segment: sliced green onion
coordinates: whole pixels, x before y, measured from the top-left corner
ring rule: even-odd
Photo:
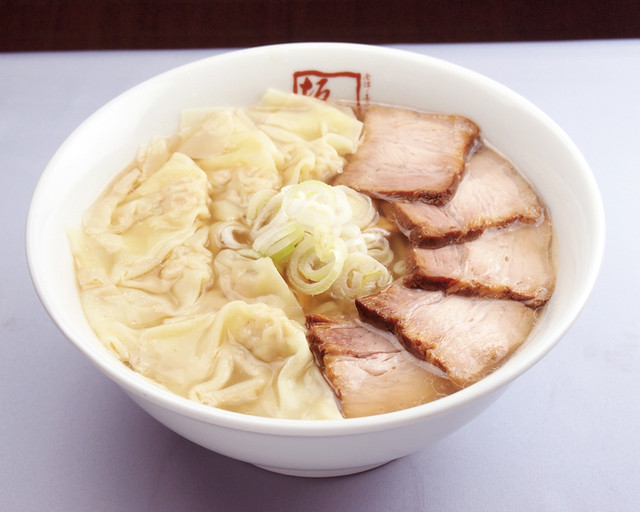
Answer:
[[[311,236],[306,238],[296,247],[286,268],[286,274],[292,286],[302,293],[309,295],[317,295],[328,290],[336,279],[340,275],[346,256],[346,250],[340,251],[339,249],[332,251],[331,256],[328,261],[320,261],[314,251],[314,241]]]
[[[331,289],[331,294],[336,297],[356,297],[385,285],[390,281],[390,274],[384,265],[390,263],[393,259],[385,230],[374,227],[378,214],[371,199],[345,186],[333,187],[321,181],[310,180],[284,187],[278,193],[268,190],[258,192],[249,201],[246,219],[249,224],[253,250],[262,255],[272,258],[285,273],[291,286],[300,292],[309,295],[317,295]]]
[[[392,277],[386,267],[370,256],[366,254],[359,253],[357,254],[349,254],[346,259],[341,273],[334,283],[331,288],[331,294],[336,297],[354,299],[372,293],[381,288],[391,283]]]
[[[246,216],[247,220],[251,223],[256,220],[259,212],[261,211],[265,204],[277,194],[277,191],[270,189],[262,189],[253,194],[249,200],[247,207],[247,211]]]
[[[280,259],[289,254],[294,250],[295,246],[304,236],[304,230],[296,221],[289,221],[282,225],[274,226],[264,230],[261,233],[254,241],[252,247],[257,251],[276,260]]]
[[[366,252],[382,264],[388,266],[393,261],[394,257],[393,253],[390,247],[388,238],[389,232],[381,228],[372,227],[361,233],[366,246]]]
[[[335,188],[343,192],[347,198],[350,204],[352,212],[352,222],[357,225],[360,229],[364,229],[377,221],[378,217],[378,213],[370,197],[360,193],[344,185],[338,185]]]
[[[224,248],[237,249],[249,247],[248,241],[249,237],[249,228],[244,224],[238,221],[233,220],[231,221],[223,221],[215,223],[211,227],[211,237],[216,240],[217,245]]]

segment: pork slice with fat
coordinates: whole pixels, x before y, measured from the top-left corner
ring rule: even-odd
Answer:
[[[392,334],[351,320],[334,320],[311,314],[307,319],[309,345],[324,376],[336,394],[345,417],[358,417],[385,413],[420,405],[459,390],[439,369],[431,367],[408,353],[395,339]]]
[[[342,174],[337,177],[335,184],[343,184],[373,197],[391,200],[412,200],[425,201],[436,204],[442,204],[450,199],[457,186],[468,156],[477,141],[479,129],[475,123],[461,116],[425,113],[405,109],[371,106],[364,115],[364,141],[348,162]]]
[[[420,202],[400,202],[385,204],[384,208],[387,215],[393,219],[414,245],[428,247],[440,247],[447,244],[472,239],[480,235],[486,228],[506,225],[515,221],[530,223],[537,221],[543,213],[543,208],[536,193],[526,180],[522,177],[509,161],[487,146],[483,146],[470,157],[465,172],[455,194],[450,201],[441,206],[431,205]]]
[[[376,326],[392,331],[411,354],[442,369],[455,384],[465,386],[476,382],[493,370],[526,339],[534,324],[536,315],[535,311],[518,301],[449,295],[441,291],[430,291],[417,288],[406,288],[399,279],[384,290],[356,300],[356,305],[362,319]]]
[[[554,289],[555,277],[551,249],[551,223],[546,219],[539,224],[519,224],[506,228],[488,230],[475,240],[459,244],[452,244],[438,249],[410,248],[407,258],[408,273],[404,279],[404,284],[411,287],[420,287],[428,289],[444,289],[449,293],[519,300],[532,307],[542,306],[550,297]]]

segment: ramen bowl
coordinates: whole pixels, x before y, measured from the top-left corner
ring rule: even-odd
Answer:
[[[277,472],[302,476],[335,476],[367,470],[424,448],[466,424],[496,400],[509,384],[538,362],[556,345],[578,316],[593,287],[601,261],[604,244],[604,219],[600,196],[592,174],[581,153],[563,131],[533,104],[500,84],[471,71],[434,58],[388,48],[336,43],[304,43],[267,46],[226,53],[181,66],[136,86],[102,107],[71,134],[46,166],[33,196],[27,223],[27,256],[33,283],[46,310],[63,334],[101,371],[121,387],[137,404],[170,429],[209,450]],[[372,103],[390,104],[426,111],[461,114],[478,123],[486,139],[496,146],[536,188],[549,210],[554,225],[557,278],[555,292],[530,336],[508,361],[484,379],[452,395],[416,407],[375,416],[338,420],[286,420],[252,416],[221,410],[190,401],[152,383],[123,364],[97,337],[91,328],[81,306],[67,234],[68,227],[80,225],[82,215],[115,175],[133,159],[138,148],[158,136],[176,132],[180,112],[185,109],[218,106],[238,106],[256,103],[267,88],[333,99],[346,99],[362,106]]]

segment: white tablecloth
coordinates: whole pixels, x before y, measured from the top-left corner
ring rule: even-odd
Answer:
[[[585,155],[600,186],[607,214],[607,248],[600,279],[584,312],[559,345],[540,363],[514,383],[488,411],[441,442],[370,472],[334,479],[304,479],[282,476],[209,452],[169,431],[137,407],[63,338],[42,308],[31,286],[24,257],[24,222],[31,194],[47,161],[74,128],[101,105],[134,84],[169,68],[220,52],[216,50],[174,51],[0,54],[0,219],[2,236],[0,286],[0,511],[26,511],[303,510],[308,511],[481,510],[608,511],[638,510],[640,497],[640,315],[637,298],[640,269],[640,40],[593,42],[405,46],[410,50],[439,57],[470,68],[506,84],[541,107],[565,129]]]

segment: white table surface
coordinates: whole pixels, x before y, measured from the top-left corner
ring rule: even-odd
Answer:
[[[174,51],[0,54],[0,258],[0,511],[240,511],[244,510],[457,511],[541,510],[546,511],[625,511],[640,510],[640,308],[637,301],[640,282],[640,40],[586,42],[408,46],[404,48],[459,63],[506,84],[541,107],[565,129],[585,155],[600,186],[607,214],[607,248],[599,281],[582,315],[557,347],[533,369],[516,381],[490,409],[459,431],[417,453],[363,474],[331,479],[305,479],[282,476],[212,453],[178,436],[148,416],[64,339],[42,308],[31,285],[24,257],[24,225],[31,194],[47,161],[75,127],[101,105],[133,85],[169,68],[221,52],[216,50]]]

